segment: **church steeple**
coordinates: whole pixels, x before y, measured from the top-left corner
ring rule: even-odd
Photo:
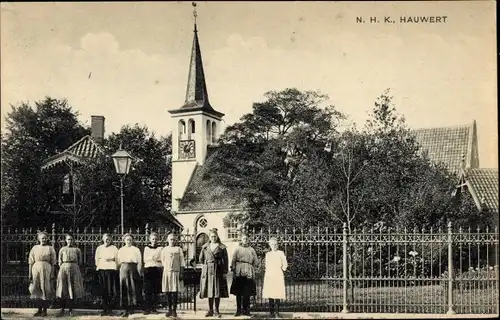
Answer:
[[[201,52],[198,35],[198,31],[196,19],[197,18],[196,3],[193,2],[194,28],[194,36],[189,67],[189,73],[184,105],[173,113],[177,113],[185,111],[204,111],[215,115],[219,117],[223,116],[223,114],[214,110],[209,101],[208,92],[205,77]]]

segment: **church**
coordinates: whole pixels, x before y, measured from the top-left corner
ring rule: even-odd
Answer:
[[[221,124],[224,114],[216,110],[210,103],[206,84],[196,20],[194,26],[194,36],[191,55],[185,101],[180,108],[169,110],[173,122],[172,135],[172,212],[176,219],[182,224],[184,232],[195,235],[195,248],[188,253],[190,258],[197,259],[201,246],[208,241],[208,234],[210,229],[217,228],[220,239],[228,248],[229,259],[237,245],[238,231],[238,225],[234,223],[224,227],[223,219],[230,213],[241,213],[245,211],[245,202],[232,195],[231,191],[219,185],[213,185],[204,178],[204,174],[210,170],[212,156],[217,149],[217,141],[222,131]]]
[[[183,232],[195,235],[195,242],[188,254],[190,259],[197,259],[201,246],[207,242],[210,229],[217,228],[220,239],[227,246],[230,258],[237,244],[239,226],[235,223],[224,224],[224,218],[230,214],[244,214],[248,207],[245,201],[223,186],[213,183],[204,177],[207,172],[213,172],[213,156],[217,151],[217,142],[222,131],[221,123],[225,115],[213,107],[209,100],[203,65],[196,21],[195,19],[194,33],[185,100],[180,108],[169,110],[172,120],[172,213],[182,225]],[[433,162],[445,164],[449,170],[461,176],[459,184],[466,182],[479,210],[498,214],[498,169],[487,169],[479,168],[479,162],[476,121],[471,124],[444,128],[427,128],[414,130],[417,141]]]

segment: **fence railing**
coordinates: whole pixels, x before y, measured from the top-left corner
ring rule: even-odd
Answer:
[[[446,230],[366,229],[348,231],[346,226],[340,229],[314,228],[307,230],[268,230],[250,231],[250,242],[262,260],[267,251],[269,237],[276,237],[288,260],[289,268],[285,274],[286,298],[281,307],[282,311],[307,312],[434,313],[446,313],[499,314],[498,230],[453,230],[450,224]],[[27,307],[33,305],[28,295],[28,272],[27,257],[30,249],[37,242],[35,230],[2,230],[2,307]],[[77,245],[82,251],[84,258],[83,272],[87,294],[78,304],[83,307],[98,307],[95,303],[98,297],[94,280],[94,254],[105,230],[89,230],[72,232]],[[197,279],[193,278],[180,295],[180,309],[196,309]],[[136,247],[143,248],[147,243],[150,232],[155,231],[159,233],[161,245],[165,243],[167,230],[151,230],[147,227],[142,230],[128,230],[134,235]],[[262,296],[263,260],[256,276],[258,290],[252,308],[256,310],[267,310],[267,302]],[[54,227],[48,231],[50,243],[58,250],[64,244],[64,233]],[[186,252],[195,247],[195,234],[181,234],[180,244]],[[116,232],[110,232],[116,243],[122,236]]]
[[[28,277],[28,253],[37,242],[37,229],[28,229],[18,230],[7,229],[2,231],[2,276],[1,301],[2,307],[34,307],[34,302],[29,298],[28,289],[29,284]],[[116,230],[93,229],[81,230],[57,230],[54,224],[50,230],[45,229],[49,236],[49,242],[55,249],[57,253],[65,243],[65,233],[71,232],[75,240],[76,246],[82,250],[83,262],[81,269],[84,280],[85,296],[77,301],[77,306],[81,308],[100,308],[100,299],[97,286],[97,273],[95,269],[95,251],[102,242],[102,236],[106,233],[110,234],[113,241],[120,248],[122,244],[122,235]],[[149,228],[147,224],[144,229],[129,229],[128,232],[134,236],[134,244],[142,250],[148,243],[150,232],[158,232],[160,245],[166,245],[166,239],[169,229],[157,229]],[[197,279],[187,279],[183,290],[179,296],[179,309],[196,309],[196,295],[199,287]],[[179,245],[186,253],[194,242],[194,236],[189,234],[180,234]],[[189,256],[185,254],[186,266],[190,265]],[[164,305],[166,301],[162,295],[159,302]],[[186,275],[193,275],[188,268]],[[57,306],[57,299],[53,304]]]
[[[267,250],[269,237],[275,237],[288,258],[289,268],[285,274],[286,292],[285,310],[302,311],[408,313],[456,313],[499,314],[498,261],[498,230],[465,230],[459,229],[454,232],[450,223],[447,230],[366,229],[349,231],[345,225],[342,229],[314,228],[307,230],[250,231],[250,242],[262,259]],[[267,309],[267,302],[261,297],[263,272],[261,269],[257,276],[258,291],[254,306],[258,309]]]

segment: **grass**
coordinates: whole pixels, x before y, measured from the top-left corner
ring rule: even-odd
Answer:
[[[354,312],[399,313],[445,313],[448,309],[447,291],[445,287],[436,284],[434,285],[398,287],[384,287],[356,288],[352,291],[348,289],[349,303],[349,311]],[[343,304],[343,290],[341,281],[311,281],[291,284],[286,285],[287,299],[282,304],[282,309],[287,311],[334,312],[341,312]],[[472,289],[462,289],[456,288],[453,292],[455,311],[459,313],[497,313],[498,303],[498,291],[492,284]],[[267,301],[261,297],[262,287],[258,286],[256,301],[256,309],[267,310]]]
[[[395,313],[434,313],[438,314],[445,313],[448,309],[447,286],[441,284],[435,280],[432,284],[428,285],[400,287],[378,286],[367,288],[355,288],[353,297],[349,289],[349,311],[354,312]],[[343,297],[342,280],[321,280],[286,283],[287,299],[281,303],[281,310],[287,312],[341,312],[343,304]],[[481,281],[473,286],[465,285],[458,286],[453,290],[454,310],[458,313],[492,314],[497,313],[498,305],[498,289],[495,281]],[[10,295],[4,294],[6,290],[2,289],[2,307],[33,307],[32,302],[29,298],[26,285],[26,295],[19,296],[21,285],[17,284],[18,289]],[[179,297],[179,310],[193,310],[195,287],[190,286]],[[262,286],[259,280],[253,309],[257,311],[268,311],[267,299],[261,298]],[[96,298],[89,293],[80,304],[85,308],[97,308],[100,306],[93,303]],[[197,309],[202,309],[207,304],[205,300],[196,299]],[[383,281],[374,281],[374,283],[380,285]]]

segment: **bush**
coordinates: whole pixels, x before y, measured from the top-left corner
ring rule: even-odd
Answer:
[[[470,267],[468,271],[462,272],[458,272],[454,274],[453,285],[453,289],[460,289],[464,290],[471,289],[475,289],[488,286],[488,282],[498,282],[498,265],[493,266],[486,266],[482,268],[476,268]],[[448,280],[444,280],[448,278],[448,271],[445,271],[442,276],[441,286],[446,290],[448,290]]]

